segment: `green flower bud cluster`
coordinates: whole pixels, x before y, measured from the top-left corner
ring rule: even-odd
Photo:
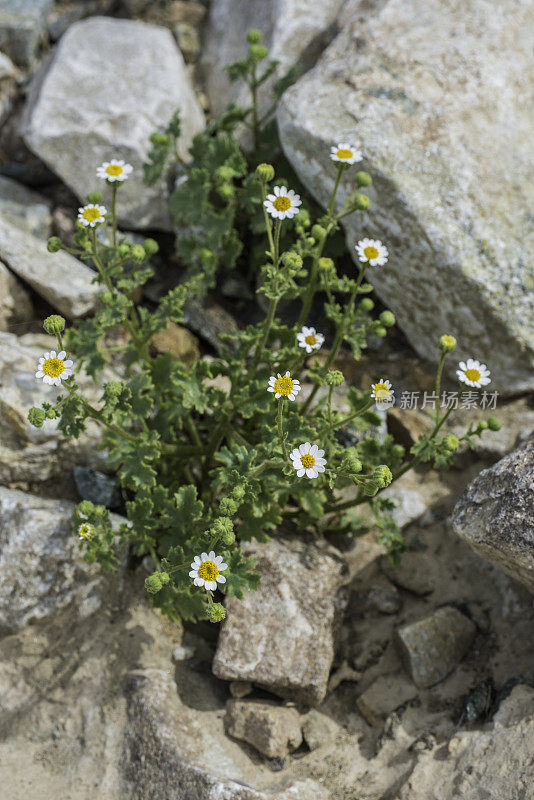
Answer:
[[[43,425],[47,417],[46,413],[42,408],[32,407],[28,413],[28,420],[30,424],[37,428],[42,428]]]
[[[367,210],[370,205],[370,198],[366,195],[359,193],[357,193],[354,198],[353,203],[353,207],[359,210]]]
[[[156,594],[166,585],[170,582],[170,577],[168,573],[164,572],[156,572],[149,576],[145,580],[145,588],[147,592],[152,595]]]
[[[168,145],[170,142],[170,136],[166,134],[159,132],[153,132],[150,137],[150,142],[155,145]]]
[[[66,320],[62,316],[58,315],[51,315],[44,320],[43,325],[46,332],[52,335],[57,335],[63,332],[66,324]]]
[[[311,230],[311,234],[315,242],[321,242],[325,239],[327,232],[325,228],[318,224],[313,225]]]
[[[258,63],[263,60],[267,57],[269,53],[268,49],[264,46],[260,44],[252,44],[249,49],[249,57],[254,63]]]
[[[490,416],[487,421],[488,427],[490,430],[495,432],[500,430],[501,428],[501,424],[498,419],[498,418],[494,416]]]
[[[326,381],[327,385],[334,387],[341,386],[344,382],[344,377],[341,371],[337,370],[329,370],[326,376]]]
[[[292,251],[288,251],[282,254],[282,262],[284,266],[291,274],[295,275],[301,270],[303,265],[303,261],[302,257],[298,254]]]
[[[48,239],[47,244],[47,250],[51,253],[55,253],[61,250],[63,245],[58,236],[53,236]]]
[[[372,479],[378,484],[379,488],[384,488],[390,485],[393,479],[391,471],[387,465],[380,465],[375,467],[372,474]]]
[[[263,38],[263,34],[260,30],[256,29],[252,29],[247,32],[247,41],[250,45],[257,44],[261,42]]]
[[[349,475],[356,475],[362,471],[363,466],[358,455],[357,448],[351,447],[346,449],[343,455],[341,463],[341,469]]]
[[[453,434],[447,434],[444,438],[444,444],[447,449],[451,452],[456,452],[460,445],[460,440]]]
[[[334,262],[331,258],[323,257],[318,260],[318,267],[321,272],[325,274],[335,274],[335,266]]]
[[[229,517],[218,517],[213,524],[210,530],[210,535],[215,538],[220,539],[226,545],[232,545],[235,541],[235,536],[233,522]]]
[[[94,191],[87,194],[86,199],[88,204],[97,204],[101,202],[103,198],[102,193],[103,192],[98,191]]]
[[[226,611],[223,605],[219,603],[212,603],[208,605],[206,612],[208,620],[213,623],[217,623],[225,619],[226,615]]]

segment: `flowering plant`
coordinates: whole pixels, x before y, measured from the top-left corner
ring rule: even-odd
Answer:
[[[332,145],[333,191],[327,208],[314,223],[299,193],[275,179],[275,168],[242,151],[230,128],[251,118],[257,151],[260,127],[257,105],[258,63],[267,56],[257,32],[251,32],[249,58],[234,67],[234,73],[246,78],[254,91],[251,109],[230,111],[192,141],[190,165],[180,164],[184,173],[170,205],[177,214],[186,195],[190,206],[199,205],[204,231],[197,224],[179,236],[178,251],[189,268],[187,280],[171,289],[152,313],[134,300],[139,290],[154,273],[148,263],[159,247],[151,238],[137,245],[118,232],[116,205],[120,188],[133,171],[123,160],[112,160],[97,168],[97,177],[107,182],[109,208],[100,192],[92,192],[80,210],[73,254],[94,264],[102,290],[98,312],[65,333],[64,319],[56,315],[45,320],[44,329],[57,337],[58,349],[40,358],[36,377],[62,389],[54,401],[30,410],[29,420],[38,427],[55,418],[66,437],[78,437],[90,419],[102,426],[110,464],[125,493],[127,521],[114,531],[107,509],[82,500],[74,513],[74,526],[86,559],[112,569],[118,564],[114,549],[117,539],[128,542],[135,556],[151,556],[154,568],[145,585],[155,604],[172,618],[221,620],[225,612],[215,593],[219,591],[242,597],[244,589],[256,589],[260,579],[252,559],[243,557],[239,542],[266,539],[285,519],[317,532],[335,530],[360,535],[365,529],[353,510],[362,503],[372,503],[382,542],[395,555],[403,549],[402,537],[388,513],[392,505],[380,497],[381,491],[418,462],[431,460],[437,468],[449,466],[461,440],[446,430],[447,414],[436,409],[433,432],[420,438],[409,453],[389,435],[375,435],[381,420],[374,407],[392,400],[393,388],[388,378],[380,378],[364,392],[350,386],[344,395],[350,411],[344,414],[334,408],[334,391],[345,383],[342,373],[334,367],[339,350],[346,344],[359,360],[370,333],[383,337],[396,320],[388,310],[373,319],[368,276],[395,258],[381,241],[364,237],[354,245],[360,271],[341,276],[325,248],[345,216],[366,210],[371,202],[364,191],[372,177],[354,167],[364,156],[354,143]],[[260,216],[264,239],[260,289],[269,303],[263,322],[221,337],[221,351],[217,359],[199,359],[189,367],[169,354],[155,354],[150,341],[171,322],[181,322],[185,302],[214,284],[217,269],[241,256],[234,221],[248,204],[253,232],[258,237]],[[82,394],[76,375],[82,367],[95,378],[107,364],[106,333],[119,327],[127,331],[124,379],[105,382],[99,404],[93,405]],[[177,116],[165,134],[155,135],[145,177],[150,181],[163,170],[171,139],[180,134]],[[459,365],[458,377],[471,386],[488,382],[489,370],[474,360]],[[443,336],[436,383],[438,397],[445,357],[457,344],[452,336]],[[224,155],[213,184],[207,178],[206,153]],[[322,333],[309,323],[313,301],[323,302]],[[286,324],[277,315],[281,301],[293,301],[296,316]],[[344,204],[337,203],[338,188],[343,177],[354,187]],[[493,419],[468,429],[466,441],[499,423]],[[49,250],[69,249],[57,238],[50,239]]]

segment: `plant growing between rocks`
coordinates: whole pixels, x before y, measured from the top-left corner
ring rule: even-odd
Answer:
[[[108,510],[84,500],[76,508],[73,523],[86,559],[112,570],[118,564],[114,548],[117,539],[128,543],[136,556],[151,555],[155,569],[145,582],[154,603],[172,618],[222,620],[226,611],[216,599],[216,591],[242,597],[244,589],[255,589],[261,581],[253,560],[242,555],[240,541],[265,540],[285,519],[319,534],[335,530],[361,535],[366,529],[356,507],[370,503],[383,543],[395,559],[403,549],[403,539],[390,514],[392,503],[380,496],[381,491],[419,462],[429,462],[438,470],[449,467],[460,444],[499,426],[495,418],[472,424],[460,440],[445,427],[453,407],[442,415],[437,407],[432,434],[421,436],[408,454],[389,434],[380,439],[373,432],[381,420],[372,407],[390,402],[394,391],[389,380],[380,378],[364,393],[350,386],[345,393],[350,412],[344,415],[333,407],[334,390],[344,384],[343,374],[334,367],[340,348],[347,344],[358,361],[370,334],[384,336],[396,320],[389,310],[370,318],[372,285],[365,280],[374,269],[387,269],[390,255],[384,243],[365,237],[355,244],[360,269],[352,276],[340,275],[333,260],[323,254],[330,238],[339,230],[342,218],[368,209],[370,176],[356,168],[363,155],[350,141],[332,146],[333,191],[326,211],[314,221],[297,193],[275,178],[276,169],[268,163],[258,163],[264,123],[271,113],[260,114],[256,92],[275,67],[259,70],[267,54],[258,32],[252,31],[248,58],[229,67],[231,76],[248,81],[253,99],[249,109],[230,109],[193,140],[190,164],[178,164],[180,174],[170,204],[181,230],[176,248],[188,268],[186,281],[167,292],[153,313],[134,301],[135,294],[154,274],[148,262],[159,246],[150,238],[137,245],[118,233],[116,205],[132,167],[117,159],[98,166],[97,177],[106,181],[111,198],[106,206],[100,192],[92,192],[79,212],[75,248],[70,250],[55,237],[48,241],[51,252],[63,249],[93,263],[103,290],[98,313],[65,332],[65,319],[55,315],[44,320],[45,331],[57,337],[57,350],[44,354],[35,376],[62,390],[56,400],[29,411],[29,420],[38,427],[55,418],[66,437],[78,437],[90,419],[104,428],[104,445],[126,495],[127,521],[113,531]],[[180,323],[185,302],[212,287],[218,270],[233,266],[241,252],[241,233],[247,229],[257,236],[261,225],[264,237],[260,289],[269,302],[263,322],[222,337],[220,357],[186,366],[168,354],[152,355],[150,340],[171,321]],[[82,395],[75,373],[83,367],[95,379],[107,363],[104,336],[118,327],[127,329],[130,340],[124,348],[127,378],[104,383],[100,404],[94,406]],[[163,173],[180,131],[176,114],[165,134],[154,134],[145,178],[152,183]],[[460,362],[458,378],[471,387],[489,384],[489,370],[477,361]],[[310,324],[310,311],[317,296],[323,299],[324,315],[335,331],[331,339]],[[444,361],[457,342],[447,334],[438,342],[441,353],[436,378],[436,394],[439,398]],[[276,312],[283,299],[301,304],[292,325],[282,324]],[[254,151],[246,155],[235,136],[237,125],[250,125]],[[336,201],[341,178],[352,177],[354,189],[343,205]],[[350,427],[360,433],[356,445],[346,448],[342,434]],[[310,386],[306,399],[301,399],[303,377]]]

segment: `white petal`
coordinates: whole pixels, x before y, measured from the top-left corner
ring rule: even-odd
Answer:
[[[198,577],[198,573],[197,570],[191,570],[189,573],[189,577],[194,578]]]
[[[317,477],[317,474],[315,469],[313,468],[309,468],[307,469],[306,470],[306,476],[309,478],[313,478]]]
[[[206,552],[202,552],[201,554],[201,558],[202,562],[208,560],[208,556]]]
[[[305,474],[305,470],[306,469],[302,468],[297,471],[297,476],[299,477],[303,477]]]
[[[221,583],[225,583],[226,581],[226,580],[225,576],[219,574],[216,578],[216,582]]]
[[[207,590],[215,590],[217,587],[217,585],[216,581],[205,581],[205,583],[204,585]]]
[[[224,562],[222,562],[218,565],[221,572],[227,569],[228,569],[228,565]]]
[[[214,550],[210,551],[208,556],[209,560],[214,561],[214,560],[216,557],[216,555],[214,551],[212,551]]]

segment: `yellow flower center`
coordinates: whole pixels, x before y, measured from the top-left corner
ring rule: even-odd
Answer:
[[[353,157],[353,153],[351,150],[347,149],[338,149],[336,156],[343,159],[348,159]]]
[[[92,533],[92,529],[93,530],[91,525],[87,523],[80,525],[79,531],[79,535],[84,538],[89,538]]]
[[[87,221],[92,222],[98,219],[101,215],[99,210],[94,207],[86,209],[82,212],[83,216]]]
[[[380,399],[387,399],[390,394],[390,390],[386,384],[382,383],[377,383],[374,388],[375,392],[375,398]]]
[[[47,376],[54,377],[59,377],[63,372],[65,368],[62,360],[56,357],[48,358],[44,363],[43,367],[43,371]]]
[[[314,456],[310,454],[306,454],[301,456],[301,462],[303,467],[307,469],[311,468],[315,465],[316,460]]]
[[[469,380],[473,382],[477,382],[480,379],[481,375],[480,371],[476,369],[472,368],[470,369],[466,369],[465,371],[465,375],[468,379]]]
[[[288,210],[291,206],[291,202],[289,198],[285,196],[278,196],[273,203],[273,205],[277,211],[284,211]]]
[[[378,257],[379,256],[379,252],[377,248],[373,246],[366,246],[368,247],[364,248],[364,253],[368,260],[372,260]]]
[[[284,376],[279,378],[275,381],[274,386],[275,393],[279,394],[285,397],[289,396],[293,390],[294,384],[293,380],[288,376]]]
[[[123,171],[123,167],[119,165],[114,164],[110,164],[106,169],[107,174],[108,174],[115,177],[120,175]]]
[[[198,573],[199,577],[205,580],[210,581],[215,580],[218,575],[220,571],[217,565],[213,561],[207,560],[202,563],[198,569]]]
[[[315,345],[317,341],[315,335],[311,334],[305,337],[305,343],[309,345]]]

